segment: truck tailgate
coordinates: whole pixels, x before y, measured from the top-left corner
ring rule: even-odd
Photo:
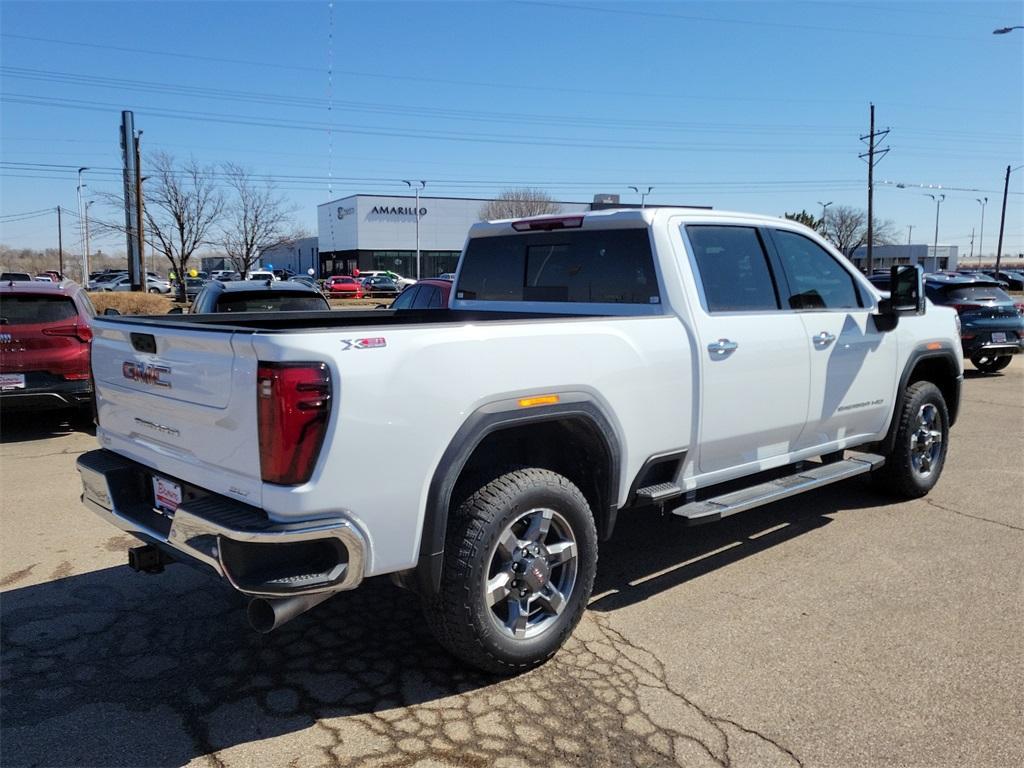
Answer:
[[[262,503],[256,403],[256,360],[249,334],[225,329],[194,330],[96,319],[92,347],[92,366],[97,399],[98,437],[103,446],[157,470],[160,474],[255,505]]]

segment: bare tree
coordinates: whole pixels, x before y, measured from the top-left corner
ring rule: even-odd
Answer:
[[[530,188],[506,189],[495,199],[484,204],[481,208],[478,215],[481,220],[491,220],[513,218],[521,218],[538,215],[559,213],[562,207],[557,203],[543,190]]]
[[[828,210],[824,220],[823,233],[843,254],[850,256],[859,247],[867,242],[867,215],[865,211],[851,206],[838,205]],[[873,245],[890,244],[896,242],[895,222],[888,220],[882,221],[876,218],[873,227]]]
[[[225,202],[215,184],[216,168],[200,166],[193,158],[179,166],[172,155],[160,151],[150,156],[149,166],[146,170],[147,182],[144,189],[145,239],[152,249],[166,257],[178,281],[178,298],[184,298],[184,281],[191,258],[201,247],[213,244],[214,228],[224,212]]]
[[[293,242],[298,235],[298,230],[293,230],[291,220],[296,208],[288,206],[286,198],[279,196],[272,181],[259,182],[254,179],[250,171],[234,163],[226,163],[223,167],[223,175],[232,192],[232,198],[227,204],[220,244],[243,277],[247,277],[249,270],[257,261],[264,250]]]

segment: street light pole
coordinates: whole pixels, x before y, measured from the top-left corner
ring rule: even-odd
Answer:
[[[934,241],[933,252],[933,257],[935,260],[935,266],[938,267],[938,253],[937,249],[938,239],[939,213],[940,207],[945,198],[944,192],[937,196],[930,193],[925,193],[931,198],[936,201],[936,215]]]
[[[403,180],[410,188],[415,190],[415,218],[416,258],[416,280],[421,279],[420,229],[419,225],[420,221],[420,214],[419,195],[421,190],[425,188],[426,183],[423,179],[415,183],[419,186],[414,186],[414,182],[407,180]]]
[[[914,227],[914,225],[908,225],[908,233],[907,244],[910,245],[911,241],[912,231]]]
[[[981,225],[979,235],[979,246],[978,250],[979,256],[979,267],[981,263],[983,251],[984,217],[985,219],[985,207],[988,201],[987,197],[982,198],[976,198],[976,200],[981,206]]]
[[[1008,165],[1006,169],[1002,207],[996,259],[995,271],[998,273],[1000,269],[1004,230],[1009,179],[1012,171],[1024,168],[1024,165],[1019,166],[1012,168]]]
[[[654,187],[648,185],[646,192],[641,191],[637,186],[630,186],[629,188],[633,190],[641,196],[641,209],[645,208],[645,201],[646,197],[650,194]]]
[[[826,217],[826,209],[834,203],[832,201],[826,202],[818,201],[818,204],[822,206],[821,229],[822,235],[824,235],[826,231],[826,225],[825,227]]]
[[[80,245],[83,249],[82,258],[82,285],[84,286],[88,281],[88,259],[87,248],[85,244],[85,239],[83,223],[83,213],[81,191],[83,187],[82,178],[83,171],[91,170],[89,167],[79,167],[77,171],[78,179],[78,184],[76,190],[79,224]]]
[[[90,241],[89,218],[89,207],[96,201],[87,201],[84,206],[84,217],[85,239],[85,250],[87,260],[90,253]]]
[[[993,30],[993,34],[1000,35],[1007,34],[1014,30],[1019,29],[1024,29],[1024,26],[1017,25],[1019,26],[1012,26],[1000,28]]]

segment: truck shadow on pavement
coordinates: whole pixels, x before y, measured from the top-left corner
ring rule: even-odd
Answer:
[[[31,441],[63,436],[78,432],[95,436],[94,424],[86,426],[76,422],[73,412],[12,413],[5,410],[0,417],[0,444]]]
[[[169,766],[208,756],[214,765],[414,765],[431,760],[467,766],[490,765],[500,758],[526,765],[559,764],[634,765],[694,764],[745,765],[800,765],[796,755],[770,735],[706,710],[668,683],[663,661],[614,629],[608,612],[829,523],[826,514],[885,502],[853,483],[700,529],[685,529],[673,519],[622,516],[616,539],[603,546],[595,601],[563,651],[541,668],[505,681],[468,670],[441,650],[424,626],[416,597],[377,578],[322,605],[269,635],[257,635],[245,623],[243,601],[209,575],[173,564],[163,576],[141,576],[119,567],[5,591],[0,609],[3,664],[0,721],[4,735],[4,765]]]

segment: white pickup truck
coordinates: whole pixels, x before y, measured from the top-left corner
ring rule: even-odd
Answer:
[[[92,356],[100,449],[79,458],[85,506],[146,543],[130,552],[130,565],[148,572],[176,560],[210,567],[247,597],[252,626],[265,632],[367,577],[386,574],[420,594],[436,638],[455,655],[482,669],[509,674],[538,664],[555,653],[580,619],[591,592],[599,544],[617,525],[644,525],[630,510],[652,506],[697,525],[868,472],[885,490],[907,498],[926,494],[939,478],[959,401],[963,365],[955,311],[927,305],[918,268],[894,268],[892,295],[884,296],[816,233],[792,221],[707,210],[650,208],[483,223],[470,229],[447,310],[328,312],[97,318]]]

